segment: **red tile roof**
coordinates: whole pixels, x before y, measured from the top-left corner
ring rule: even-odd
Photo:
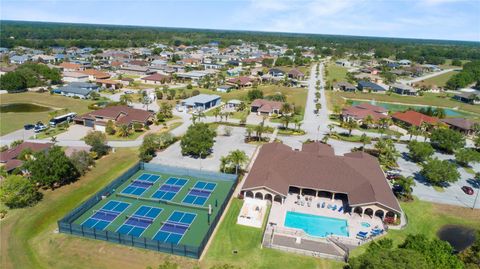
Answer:
[[[65,69],[70,69],[79,70],[81,67],[81,65],[73,63],[67,62],[62,62],[59,66],[64,68]]]
[[[97,79],[106,79],[110,78],[110,76],[109,74],[98,70],[92,69],[87,69],[79,72],[93,76]]]
[[[431,125],[435,124],[439,122],[439,119],[435,117],[431,117],[418,112],[413,110],[407,110],[409,111],[393,113],[392,117],[393,119],[407,123],[407,124],[419,127],[421,126],[423,122],[427,122],[426,123]]]

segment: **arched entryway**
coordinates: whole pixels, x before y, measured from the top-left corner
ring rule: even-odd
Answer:
[[[355,207],[354,209],[354,213],[359,214],[361,216],[363,213],[363,209],[360,207]]]
[[[380,210],[375,211],[375,216],[378,217],[383,220],[385,214],[384,211],[379,209]]]
[[[364,214],[369,216],[372,217],[373,217],[374,212],[371,208],[367,208],[364,210]]]
[[[254,198],[254,195],[252,191],[246,191],[245,194],[245,196],[250,198]]]
[[[273,200],[273,199],[272,195],[267,193],[266,195],[265,193],[264,199],[269,201],[272,202]]]
[[[256,200],[257,199],[259,199],[263,200],[263,194],[261,192],[257,192],[255,195]]]
[[[275,195],[274,197],[274,201],[279,203],[282,204],[283,203],[283,199],[282,196],[278,195]]]

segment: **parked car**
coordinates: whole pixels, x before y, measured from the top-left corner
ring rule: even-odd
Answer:
[[[473,188],[472,188],[468,186],[462,186],[461,188],[464,193],[468,195],[473,195],[474,193],[474,192]]]
[[[34,128],[34,132],[37,133],[38,133],[45,130],[46,129],[48,128],[41,122],[37,122],[37,123]]]
[[[402,176],[399,174],[387,174],[387,179],[391,180],[395,180],[400,178]]]
[[[36,127],[34,126],[36,125],[31,124],[27,124],[25,125],[24,126],[25,131],[26,130],[30,130]]]
[[[133,94],[134,92],[130,90],[127,90],[123,92],[126,94]]]

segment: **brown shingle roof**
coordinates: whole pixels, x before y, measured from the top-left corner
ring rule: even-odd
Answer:
[[[36,152],[44,150],[49,148],[54,145],[51,143],[40,143],[28,142],[24,142],[19,145],[13,148],[12,148],[0,153],[0,162],[6,162],[13,159],[17,158],[18,155],[25,149],[29,148],[34,152]]]
[[[445,118],[447,119],[442,119],[441,121],[451,126],[453,126],[461,129],[466,131],[473,130],[473,127],[475,123],[473,121],[463,118]]]
[[[77,117],[76,120],[80,119],[93,119],[97,117],[101,117],[108,120],[108,119],[113,120],[120,124],[126,124],[128,125],[135,122],[145,123],[149,118],[154,116],[153,112],[137,109],[126,106],[111,106],[105,108],[90,112]]]
[[[144,80],[155,81],[161,81],[159,82],[165,81],[170,79],[170,77],[169,76],[158,73],[154,73],[154,74],[141,78]]]
[[[346,154],[342,156],[335,156],[332,151],[325,145],[305,145],[303,151],[294,151],[289,147],[279,143],[272,143],[263,145],[251,170],[244,183],[243,190],[265,187],[283,195],[287,195],[290,186],[309,188],[347,194],[349,204],[353,206],[367,204],[380,204],[394,211],[401,212],[401,209],[388,184],[376,158],[365,153],[359,152]]]
[[[283,104],[282,102],[266,100],[264,99],[257,99],[253,101],[251,105],[253,107],[257,107],[259,112],[271,113],[274,110],[279,110],[281,109]]]

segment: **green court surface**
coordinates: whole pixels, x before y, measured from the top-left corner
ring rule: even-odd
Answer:
[[[156,240],[166,243],[180,244],[190,246],[199,246],[206,235],[210,227],[208,219],[208,205],[212,207],[211,223],[214,220],[220,209],[230,190],[235,182],[230,180],[214,179],[209,179],[139,170],[131,177],[107,196],[72,222],[88,228],[131,235],[136,237]],[[177,187],[181,190],[167,191],[170,185],[163,187],[164,192],[157,192],[161,186],[167,182],[172,183],[185,184]],[[159,232],[167,220],[171,227],[165,227]],[[142,177],[141,184],[137,181]]]

